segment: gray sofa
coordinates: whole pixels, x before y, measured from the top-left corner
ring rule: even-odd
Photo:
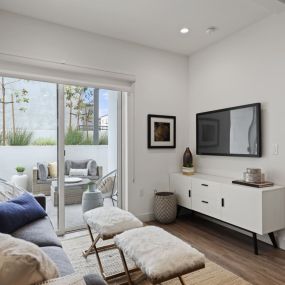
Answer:
[[[102,177],[103,173],[103,167],[97,165],[95,160],[89,159],[85,159],[87,160],[66,160],[65,165],[65,175],[68,176],[69,174],[70,168],[79,169],[84,169],[88,168],[88,176],[84,176],[84,178],[87,178],[95,182]],[[38,169],[36,165],[33,169],[32,189],[32,193],[35,195],[39,194],[43,194],[47,196],[50,196],[51,192],[51,183],[57,179],[48,176],[46,179],[43,180],[39,179]]]
[[[12,233],[14,237],[23,239],[33,243],[39,246],[54,262],[57,266],[61,277],[74,273],[74,270],[68,258],[63,249],[60,241],[58,238],[48,217],[46,216],[45,218],[39,219],[31,223],[26,225]],[[99,275],[93,274],[88,275],[84,276],[85,281],[87,285],[106,285],[106,283]],[[41,204],[45,210],[45,196],[36,196],[37,201]]]

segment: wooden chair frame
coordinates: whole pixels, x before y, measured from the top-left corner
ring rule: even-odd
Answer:
[[[168,281],[177,277],[182,285],[186,285],[186,284],[182,276],[190,273],[204,268],[205,266],[206,265],[198,267],[190,270],[186,270],[182,272],[171,275],[166,278],[154,279],[152,279],[147,276],[146,277],[150,283],[151,282],[153,284],[159,284],[163,282]],[[120,248],[118,248],[121,258],[125,272],[125,274],[127,277],[127,284],[129,285],[133,285],[134,283],[138,283],[138,280],[132,281],[130,274],[132,271],[128,269],[127,263],[123,252]]]
[[[107,236],[103,236],[99,234],[94,238],[91,228],[88,224],[87,226],[88,230],[92,243],[88,249],[84,251],[83,250],[83,255],[86,259],[89,254],[95,254],[96,256],[100,271],[101,274],[105,281],[106,281],[126,275],[126,269],[125,271],[110,275],[107,275],[104,270],[100,257],[99,253],[105,251],[116,249],[118,249],[116,245],[114,243],[107,245],[98,247],[97,244],[98,243],[100,239],[105,240],[114,239],[112,238],[116,235]],[[140,269],[137,268],[133,268],[135,269],[127,270],[128,274],[136,271]]]

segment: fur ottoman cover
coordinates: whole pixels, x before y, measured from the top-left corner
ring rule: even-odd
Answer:
[[[114,239],[115,243],[128,257],[132,259],[135,263],[148,278],[156,282],[160,280],[167,280],[205,267],[205,259],[203,254],[185,242],[162,229],[154,226],[148,226],[130,230],[118,235]]]
[[[143,223],[132,214],[129,212],[116,207],[100,207],[95,209],[85,212],[83,216],[85,222],[101,236],[104,237],[111,237],[116,234],[121,233],[127,230],[142,227]]]

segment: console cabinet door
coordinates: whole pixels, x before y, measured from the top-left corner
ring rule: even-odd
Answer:
[[[221,187],[221,219],[226,222],[253,232],[258,233],[262,233],[262,193],[259,189],[240,186],[224,184]]]
[[[191,177],[181,174],[172,174],[170,177],[170,191],[171,191],[175,192],[177,199],[178,206],[179,205],[189,209],[192,209],[191,188]]]

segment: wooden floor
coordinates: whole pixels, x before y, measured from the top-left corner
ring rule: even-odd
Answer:
[[[275,249],[271,246],[262,242],[258,242],[259,246],[259,256],[253,255],[253,250],[252,239],[247,236],[196,216],[189,215],[185,215],[178,218],[175,223],[167,225],[162,225],[155,222],[149,223],[162,227],[171,233],[188,242],[194,247],[205,254],[207,258],[243,278],[252,284],[265,285],[285,284],[285,250]]]

